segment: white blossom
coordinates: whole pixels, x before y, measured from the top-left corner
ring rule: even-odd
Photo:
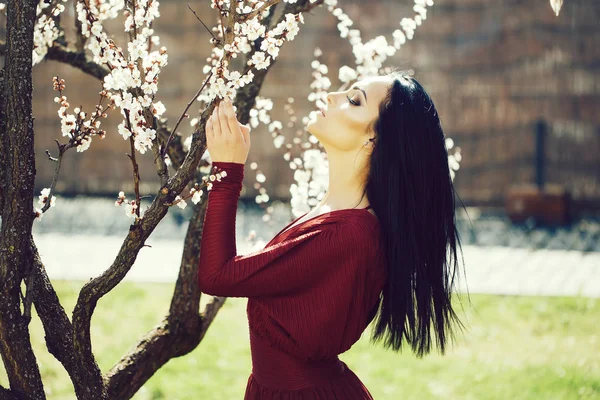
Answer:
[[[254,53],[252,57],[251,62],[257,69],[266,69],[270,64],[270,57],[266,56],[265,52],[258,51]]]
[[[77,152],[82,152],[86,150],[90,147],[92,139],[91,136],[87,135],[80,139],[80,143],[78,144],[76,148]]]
[[[159,102],[153,103],[154,114],[158,117],[162,115],[164,113],[166,109],[162,102],[161,101],[157,101]]]
[[[193,190],[192,202],[195,204],[197,204],[200,202],[203,192],[200,190],[191,189]]]
[[[48,197],[50,193],[50,188],[45,188],[41,190],[41,194],[38,197],[38,203],[40,206],[44,206],[48,200]],[[54,207],[55,203],[56,197],[53,195],[50,201],[50,207]]]
[[[35,208],[35,212],[36,216],[35,215],[35,220],[41,221],[43,216],[43,213],[41,209],[39,208]]]
[[[135,200],[133,200],[129,203],[125,204],[125,210],[126,216],[133,218],[137,217],[136,216],[136,211],[138,207],[136,203],[135,205]]]
[[[62,135],[71,138],[73,133],[76,129],[76,117],[72,114],[66,114],[63,116],[61,116],[61,127]],[[59,116],[60,114],[60,110],[64,111],[62,107],[59,111]]]
[[[129,138],[131,136],[131,132],[126,126],[126,125],[125,121],[122,121],[118,126],[118,133],[122,135],[125,140]]]
[[[343,82],[347,83],[356,79],[357,78],[357,74],[355,70],[349,67],[344,65],[339,70],[339,80]]]
[[[178,195],[175,199],[175,202],[177,202],[177,206],[181,208],[181,209],[185,209],[187,205],[186,201],[183,199]]]

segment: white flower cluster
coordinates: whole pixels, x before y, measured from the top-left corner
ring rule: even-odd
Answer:
[[[257,204],[266,203],[268,202],[270,198],[268,194],[266,192],[266,188],[262,187],[259,190],[259,194],[255,197],[255,201]]]
[[[186,199],[191,197],[191,201],[195,204],[198,204],[200,201],[203,193],[200,189],[201,185],[197,183],[190,189],[190,193],[187,197],[182,197],[179,195],[176,196],[174,203],[183,210],[187,207]],[[202,185],[205,185],[208,191],[212,190],[214,181],[220,181],[227,176],[227,172],[225,170],[221,170],[212,175],[202,177]]]
[[[211,0],[211,8],[216,9],[228,9],[230,8],[230,4],[229,0]]]
[[[328,90],[331,86],[331,81],[326,75],[328,72],[328,66],[316,59],[312,61],[311,66],[314,70],[312,74],[313,80],[310,85],[312,91],[308,96],[308,100],[315,103],[317,107],[326,107],[327,103],[326,98]],[[315,56],[318,58],[322,53],[318,47],[315,51]]]
[[[41,190],[41,194],[38,197],[38,203],[42,208],[37,208],[35,209],[36,217],[34,217],[38,220],[41,220],[43,214],[42,210],[43,206],[48,202],[48,197],[50,194],[50,188],[45,188]],[[50,207],[54,207],[56,198],[53,194],[50,200]]]
[[[460,163],[462,159],[462,156],[460,147],[456,147],[454,153],[450,155],[450,151],[454,146],[454,142],[451,138],[447,137],[445,140],[446,148],[449,154],[448,159],[451,179],[454,180],[456,172],[454,171],[458,171],[460,167]]]
[[[115,1],[99,9],[92,3],[89,8],[82,2],[76,4],[78,20],[81,22],[83,34],[87,37],[93,36],[94,40],[88,41],[87,48],[93,52],[94,62],[108,65],[112,72],[104,78],[104,88],[108,91],[114,91],[118,93],[110,93],[110,97],[119,108],[124,119],[118,127],[118,131],[126,140],[133,135],[135,148],[143,154],[152,146],[152,142],[156,137],[156,131],[149,127],[143,112],[146,108],[150,108],[155,117],[160,117],[165,111],[164,105],[160,102],[151,103],[158,90],[158,76],[162,68],[167,64],[168,57],[165,46],[158,51],[148,52],[147,47],[148,39],[155,31],[149,27],[153,20],[160,15],[158,10],[159,2],[155,0],[141,0],[136,2],[134,15],[126,11],[125,32],[129,31],[135,27],[138,35],[128,45],[128,57],[125,57],[120,47],[116,46],[103,30],[101,19],[111,18],[123,5],[123,1]],[[136,96],[132,95],[132,89],[141,89],[143,96]],[[139,59],[142,59],[142,71],[137,67]],[[152,36],[152,43],[158,43],[158,37]]]
[[[266,192],[266,188],[262,187],[262,183],[266,182],[266,176],[259,170],[257,170],[258,166],[257,162],[251,162],[250,165],[251,170],[256,170],[256,182],[253,187],[258,190],[259,194],[255,198],[256,204],[265,203],[269,201],[269,197]],[[266,221],[270,218],[267,214],[263,216],[263,220]]]
[[[339,69],[339,73],[338,77],[341,82],[347,83],[357,79],[358,76],[356,70],[353,69],[347,66],[343,66]]]
[[[297,2],[297,0],[284,0],[284,2],[288,3],[293,4]],[[318,0],[310,0],[310,3],[314,3]]]
[[[53,19],[45,13],[42,15],[43,10],[49,7],[52,3],[45,3],[44,0],[41,0],[37,6],[36,13],[37,18],[34,29],[34,45],[32,57],[32,65],[35,65],[43,60],[47,53],[48,49],[59,36],[59,32]],[[64,5],[59,3],[48,13],[55,17],[62,13],[65,9]],[[61,0],[62,2],[66,2],[68,0]]]
[[[68,114],[67,111],[70,106],[66,96],[61,93],[65,88],[64,79],[59,79],[56,75],[53,79],[53,89],[60,92],[61,97],[55,97],[53,102],[60,103],[61,106],[58,111],[59,118],[61,119],[61,129],[62,135],[68,137],[70,143],[76,145],[78,152],[82,152],[88,149],[91,143],[93,135],[97,135],[104,139],[106,132],[100,129],[101,122],[100,118],[107,118],[107,115],[100,104],[96,105],[96,111],[92,112],[90,120],[85,120],[87,114],[77,107],[73,110],[75,114]],[[100,91],[101,99],[108,97],[107,91]],[[111,108],[112,104],[106,107]]]
[[[328,184],[328,164],[324,153],[317,149],[309,149],[304,152],[303,156],[303,160],[296,158],[294,164],[303,166],[303,169],[296,169],[294,176],[296,182],[290,186],[291,200],[291,206],[293,215],[297,217],[309,211],[311,207],[317,205],[323,198],[327,190]]]
[[[241,53],[248,54],[252,49],[251,42],[263,36],[260,49],[254,53],[248,62],[249,68],[266,69],[279,54],[280,48],[284,42],[293,40],[299,32],[299,23],[305,23],[302,14],[295,15],[290,13],[285,15],[285,20],[281,21],[275,28],[267,32],[265,26],[260,23],[258,15],[248,20],[243,20],[234,24],[234,35],[231,43],[227,43],[221,48],[215,47],[207,60],[209,64],[202,69],[205,74],[212,72],[207,90],[199,96],[198,100],[210,103],[216,98],[234,98],[238,89],[250,83],[254,77],[254,73],[249,69],[245,74],[236,71],[230,72],[228,68],[228,63],[223,59],[226,55],[235,58]],[[250,13],[260,6],[263,2],[251,1],[236,11],[246,14]],[[227,2],[213,0],[210,7],[217,8],[229,7]]]
[[[257,96],[255,100],[255,106],[249,112],[250,120],[250,124],[254,129],[259,125],[259,121],[267,125],[271,122],[271,118],[270,113],[273,107],[273,102],[271,99]]]
[[[365,43],[362,42],[361,33],[359,29],[349,29],[353,22],[348,15],[344,13],[342,9],[336,7],[338,0],[326,0],[329,9],[339,22],[337,26],[342,38],[347,38],[352,46],[352,50],[355,57],[357,66],[355,71],[349,67],[345,66],[340,68],[339,77],[344,82],[348,82],[352,80],[377,75],[388,57],[393,56],[396,52],[406,41],[413,38],[415,29],[426,19],[427,11],[426,7],[434,5],[433,0],[414,0],[415,3],[413,9],[417,15],[412,18],[402,18],[400,22],[401,29],[397,29],[392,33],[393,40],[393,44],[389,44],[387,40],[384,36],[379,36]]]
[[[126,216],[133,218],[137,217],[136,211],[138,208],[138,204],[136,204],[136,200],[130,200],[132,201],[127,200],[125,195],[123,191],[120,191],[118,197],[118,198],[115,202],[115,206],[119,207],[123,204],[125,204],[125,210]]]
[[[92,7],[94,14],[99,21],[102,22],[109,19],[114,19],[118,17],[120,12],[125,6],[125,0],[101,0],[103,1],[90,2],[90,7]]]

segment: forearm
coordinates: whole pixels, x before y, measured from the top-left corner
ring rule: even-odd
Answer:
[[[214,180],[212,190],[208,191],[208,202],[206,210],[202,235],[200,260],[199,261],[199,281],[213,277],[218,274],[219,270],[227,261],[236,256],[236,220],[237,206],[242,186],[244,164],[227,162],[213,162],[213,167],[226,171],[226,176],[219,181]]]

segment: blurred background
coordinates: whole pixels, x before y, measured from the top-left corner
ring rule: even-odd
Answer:
[[[565,0],[558,17],[547,0],[437,0],[415,35],[385,64],[410,70],[429,92],[437,107],[445,133],[461,151],[462,159],[454,181],[457,194],[457,218],[463,245],[466,277],[460,275],[457,292],[474,294],[456,305],[470,332],[448,356],[417,360],[407,351],[400,356],[368,344],[368,329],[359,343],[342,357],[378,399],[600,399],[600,116],[600,0]],[[112,261],[131,223],[123,209],[113,206],[119,191],[134,193],[128,143],[115,131],[122,118],[114,112],[102,123],[107,132],[105,140],[96,139],[85,153],[68,152],[56,187],[57,205],[34,224],[35,238],[44,262],[68,308],[84,281],[102,272]],[[157,320],[157,310],[166,312],[180,260],[187,219],[193,210],[172,207],[140,254],[124,285],[103,299],[94,318],[93,338],[104,371]],[[169,362],[136,397],[140,399],[242,399],[250,364],[243,299],[230,299],[198,349],[191,355]],[[321,61],[329,67],[333,90],[340,86],[336,73],[341,65],[355,66],[350,44],[339,36],[336,19],[322,6],[306,16],[297,39],[284,45],[259,94],[274,100],[273,120],[289,121],[284,105],[290,96],[298,119],[314,110],[309,101],[313,54],[315,47],[322,49]],[[238,253],[245,253],[260,247],[291,220],[289,188],[294,176],[265,126],[255,127],[237,219]],[[159,4],[161,16],[152,26],[169,53],[169,63],[160,76],[157,99],[163,101],[171,129],[205,77],[202,70],[210,53],[209,35],[188,8],[188,3],[209,26],[216,21],[208,1],[187,2],[175,0]],[[101,83],[66,65],[46,60],[34,68],[34,106],[36,141],[37,193],[51,184],[54,168],[44,152],[56,153],[55,139],[61,139],[52,76],[65,78],[67,100],[89,112],[97,101]],[[364,41],[383,34],[389,39],[403,17],[413,16],[412,1],[384,0],[343,0],[339,4],[362,32]],[[41,360],[43,373],[55,376],[49,399],[69,399],[72,395],[60,365],[50,356]],[[139,156],[142,195],[153,195],[160,187],[150,152]],[[270,196],[273,216],[265,222],[263,207],[255,203],[257,174],[267,177],[261,184]],[[120,45],[126,44],[120,18],[105,26]],[[73,6],[63,13],[64,26],[72,26]],[[193,131],[187,119],[179,129],[184,137]],[[34,332],[43,350],[43,329],[34,327]],[[250,231],[256,231],[259,241],[247,241]],[[289,127],[290,137],[299,124]]]
[[[557,17],[547,0],[512,1],[468,0],[441,0],[428,10],[428,16],[411,39],[386,64],[411,71],[430,93],[439,112],[446,135],[451,138],[463,157],[455,181],[457,195],[470,212],[460,211],[467,243],[509,245],[514,228],[521,237],[544,225],[549,231],[528,241],[518,240],[515,244],[599,251],[600,169],[600,2],[593,0],[568,0]],[[285,123],[290,119],[284,107],[289,96],[295,99],[293,107],[299,120],[314,108],[306,98],[310,91],[313,51],[317,46],[324,52],[320,60],[328,66],[333,91],[340,86],[336,73],[341,65],[355,65],[350,45],[338,36],[337,19],[322,6],[306,16],[299,38],[285,44],[260,93],[274,101],[272,117]],[[171,128],[205,77],[202,70],[210,51],[209,36],[184,2],[172,1],[160,5],[161,17],[152,25],[169,54],[169,63],[160,76],[158,99],[163,101]],[[115,133],[121,115],[113,112],[103,124],[109,135],[103,140],[95,140],[86,154],[68,153],[56,189],[60,197],[82,195],[116,198],[118,191],[133,192],[131,164],[125,154],[130,145]],[[35,69],[34,81],[35,91],[37,190],[50,186],[54,169],[44,150],[55,151],[54,139],[60,135],[57,104],[53,102],[52,75],[65,78],[67,99],[90,110],[97,101],[101,83],[77,70],[57,62],[46,61]],[[253,144],[247,164],[245,183],[241,198],[252,209],[258,190],[254,187],[258,173],[266,178],[261,184],[275,204],[288,204],[294,171],[282,167],[285,148],[276,148],[265,126],[253,129]],[[364,1],[344,1],[343,8],[367,40],[378,35],[390,36],[402,17],[413,15],[411,1],[370,0],[367,7]],[[152,195],[159,187],[150,152],[139,156],[142,193]],[[189,4],[207,22],[214,23],[214,13],[205,1]],[[118,43],[125,43],[119,18],[106,26]],[[187,118],[179,129],[184,138],[193,132]],[[63,15],[67,27],[74,14],[69,6]],[[279,226],[277,219],[264,223],[269,227]],[[303,127],[297,122],[287,133]],[[248,168],[252,162],[258,163],[256,171]],[[198,115],[193,106],[189,115]],[[553,243],[557,231],[560,241]]]

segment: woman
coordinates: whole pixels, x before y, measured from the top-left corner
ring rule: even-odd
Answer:
[[[451,306],[451,291],[457,266],[456,248],[460,243],[454,220],[454,192],[449,170],[444,136],[435,107],[422,86],[410,76],[394,74],[360,80],[347,91],[327,94],[328,107],[307,128],[325,147],[329,163],[329,189],[321,204],[286,226],[260,251],[246,255],[236,255],[235,224],[237,204],[242,185],[243,169],[250,146],[249,129],[238,122],[230,102],[222,103],[206,124],[207,146],[214,165],[228,173],[209,193],[199,265],[198,281],[202,292],[217,296],[248,297],[247,312],[249,323],[252,359],[252,372],[247,383],[245,399],[373,399],[366,387],[338,356],[354,344],[379,311],[373,341],[386,337],[385,346],[398,352],[404,338],[419,358],[431,350],[430,327],[432,323],[439,350],[444,353],[453,320],[461,324]]]

